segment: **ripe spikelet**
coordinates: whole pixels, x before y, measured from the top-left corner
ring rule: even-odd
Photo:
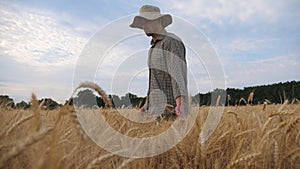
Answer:
[[[73,106],[69,106],[68,104],[65,105],[60,108],[60,115],[69,115],[69,118],[70,116],[72,122],[76,128],[77,133],[80,135],[83,140],[87,140],[88,137],[87,136],[81,127],[80,123],[77,117],[75,110]]]
[[[279,153],[278,142],[274,139],[273,138],[274,142],[274,155],[275,167],[278,167],[279,162],[278,164],[279,160],[280,161],[279,157]]]
[[[120,166],[119,165],[117,169],[121,169],[134,160],[133,158],[129,158],[129,159],[124,160]]]
[[[257,119],[260,129],[262,126],[262,121],[260,117],[257,113],[253,112],[252,113],[253,117]]]
[[[92,82],[84,82],[80,83],[78,87],[74,90],[73,95],[78,89],[83,88],[89,88],[95,90],[102,98],[106,105],[106,106],[111,107],[112,107],[112,103],[110,99],[108,99],[107,95],[103,89],[99,86],[96,84]]]
[[[75,110],[73,106],[65,105],[60,107],[60,112],[62,115],[66,115],[71,113],[74,112],[75,112]]]
[[[220,136],[216,142],[218,142],[222,140],[226,137],[228,136],[226,135],[228,135],[233,131],[229,130],[227,131]]]
[[[201,144],[197,143],[196,149],[196,153],[194,162],[194,166],[197,167],[198,167],[201,159]]]
[[[298,142],[300,139],[300,133],[298,133],[297,137],[296,135],[295,143],[298,144]]]
[[[271,104],[271,101],[267,99],[264,99],[264,102],[268,103],[266,104]]]
[[[252,104],[253,99],[254,95],[254,91],[252,91],[249,95],[247,101],[248,104]]]
[[[294,99],[293,105],[294,103],[299,104],[300,101],[298,99]]]
[[[281,116],[285,116],[292,115],[295,113],[293,112],[275,112],[277,113],[272,113],[268,116],[270,117],[278,115]]]
[[[300,148],[298,148],[294,150],[291,150],[291,152],[287,154],[284,158],[285,159],[294,159],[296,157],[300,157]]]
[[[20,141],[20,143],[15,146],[5,155],[0,160],[0,168],[2,168],[5,164],[8,161],[12,158],[16,156],[26,149],[26,148],[42,139],[50,132],[54,129],[52,128],[48,128],[43,130],[38,133],[32,135],[28,137],[24,140]]]
[[[235,134],[235,138],[237,138],[241,136],[245,135],[249,133],[255,132],[257,130],[255,129],[251,129],[238,133],[236,136]]]
[[[79,121],[77,117],[77,115],[75,111],[71,111],[69,115],[72,121],[72,122],[76,128],[77,133],[80,135],[83,140],[87,140],[88,138],[88,137],[82,128]]]
[[[274,117],[273,115],[273,117],[269,117],[268,119],[264,124],[261,131],[262,131],[263,134],[265,130],[266,130],[267,126],[272,120]]]
[[[9,101],[9,103],[8,101],[4,107],[8,108],[12,108],[12,105],[15,103],[13,101]]]
[[[240,107],[241,102],[244,102],[244,104],[247,104],[247,101],[243,98],[242,98],[239,100],[239,104],[238,104]]]
[[[120,152],[124,151],[125,150],[121,150],[111,153],[106,154],[99,157],[95,159],[91,162],[89,164],[87,167],[87,169],[91,169],[98,164],[103,160],[107,158],[111,157]]]
[[[274,133],[278,130],[284,127],[285,126],[287,126],[285,125],[289,122],[288,121],[284,121],[280,123],[279,124],[277,127],[270,130],[262,137],[262,140],[265,140],[266,138],[267,137]]]
[[[263,111],[265,111],[267,107],[267,104],[269,104],[265,101],[264,100],[263,107]]]
[[[229,168],[234,168],[232,167],[239,163],[253,158],[258,156],[262,153],[253,153],[248,155],[247,155],[240,158],[234,161],[230,164]]]
[[[36,131],[40,131],[39,130],[41,126],[41,120],[39,110],[39,105],[35,94],[33,92],[32,95],[32,99],[31,101],[32,105],[32,109],[35,120]]]
[[[232,111],[228,110],[230,111],[227,111],[228,114],[232,114],[237,117],[238,115],[236,112]]]
[[[226,113],[234,115],[235,119],[237,123],[237,124],[241,124],[241,119],[239,118],[237,113],[233,111],[228,110]]]
[[[11,126],[6,132],[6,136],[8,136],[8,135],[12,130],[26,121],[32,118],[34,116],[31,114],[29,115],[28,115],[25,117],[19,120],[15,123],[12,125]]]
[[[178,165],[178,161],[174,160],[176,159],[171,158],[170,159],[173,163],[172,162],[173,165],[169,168],[176,169],[180,169],[180,166]]]
[[[232,163],[235,163],[237,160],[236,159],[241,150],[243,146],[244,140],[246,139],[243,138],[241,139],[240,140],[238,146],[234,152],[230,161],[230,165],[231,164],[235,165]]]
[[[288,124],[287,131],[285,132],[289,133],[294,127],[295,129],[296,124],[299,123],[300,119],[300,116],[299,116],[294,119],[290,120],[290,122]]]
[[[278,112],[282,112],[283,110],[289,102],[287,99],[286,99],[279,109]]]
[[[183,160],[183,164],[181,165],[186,166],[187,166],[186,156],[184,156],[184,155],[180,149],[179,146],[176,146],[175,149],[177,153],[176,153],[178,157],[182,162]]]
[[[228,93],[227,98],[227,104],[229,107],[229,102],[231,101],[231,97]]]
[[[219,94],[216,101],[216,105],[214,106],[219,106],[221,97]]]

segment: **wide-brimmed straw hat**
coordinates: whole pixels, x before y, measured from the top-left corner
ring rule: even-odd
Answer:
[[[160,10],[158,7],[150,5],[145,5],[141,7],[139,11],[139,15],[134,17],[133,23],[129,26],[133,28],[138,28],[143,29],[143,25],[144,25],[146,21],[153,20],[155,20],[161,18],[161,22],[163,27],[165,27],[172,23],[172,18],[170,14],[162,14],[161,15]]]

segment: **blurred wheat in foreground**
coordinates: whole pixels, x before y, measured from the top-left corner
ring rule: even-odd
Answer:
[[[32,96],[34,105],[30,110],[0,108],[0,125],[1,129],[0,146],[0,168],[29,168],[53,169],[60,168],[148,168],[281,168],[300,168],[300,109],[299,104],[287,104],[287,101],[282,105],[265,105],[254,106],[226,107],[220,123],[217,129],[205,144],[199,144],[198,141],[199,134],[209,111],[209,107],[200,107],[197,116],[196,122],[191,131],[183,141],[168,151],[155,157],[139,159],[130,159],[111,154],[102,149],[86,137],[79,124],[73,107],[69,106],[64,106],[59,109],[51,111],[41,110],[37,104],[35,95]],[[171,122],[151,123],[135,123],[128,120],[119,114],[117,110],[113,109],[87,109],[84,111],[102,114],[108,122],[115,130],[132,137],[152,136],[164,131],[169,127]],[[128,114],[139,116],[139,113],[134,109],[127,109]]]

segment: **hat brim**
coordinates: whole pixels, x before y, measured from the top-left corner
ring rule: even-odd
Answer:
[[[148,19],[141,16],[135,16],[133,21],[132,24],[129,25],[130,27],[135,28],[143,29],[143,25],[147,22],[145,21],[151,21],[159,19],[161,19],[162,23],[161,21],[163,27],[166,27],[172,23],[172,18],[170,14],[164,14],[157,18],[153,19]]]

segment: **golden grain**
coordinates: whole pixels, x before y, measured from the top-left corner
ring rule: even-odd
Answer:
[[[54,129],[52,128],[49,128],[45,129],[28,137],[24,140],[19,141],[19,144],[15,145],[9,152],[4,155],[4,157],[1,157],[0,162],[0,168],[2,168],[5,164],[8,161],[12,158],[16,156],[26,149],[26,148],[42,139],[51,131]]]
[[[49,168],[53,169],[60,168],[76,168],[80,169],[87,168],[204,168],[245,168],[299,168],[300,136],[299,132],[300,128],[299,122],[300,118],[299,109],[297,104],[292,105],[286,103],[284,106],[280,105],[269,105],[265,111],[261,111],[261,105],[257,106],[241,106],[238,110],[232,111],[233,106],[225,107],[225,114],[218,125],[218,127],[204,144],[200,144],[198,141],[199,134],[209,112],[210,107],[201,106],[194,109],[198,111],[195,124],[184,139],[177,145],[170,150],[157,156],[140,159],[125,158],[114,154],[128,151],[126,148],[110,153],[99,147],[93,142],[84,140],[82,134],[84,134],[77,117],[74,107],[70,106],[63,106],[58,110],[45,111],[37,109],[40,115],[42,124],[39,133],[29,129],[33,126],[36,130],[36,119],[34,113],[34,109],[24,110],[21,115],[17,110],[0,109],[0,118],[5,122],[0,124],[5,130],[5,137],[0,137],[0,163],[2,168],[45,168]],[[181,137],[177,128],[172,130],[172,123],[168,122],[162,122],[157,125],[153,122],[149,123],[134,123],[123,117],[115,109],[102,109],[90,110],[80,109],[83,113],[93,111],[95,115],[102,114],[111,127],[120,133],[137,138],[154,136],[159,134],[168,129],[173,132],[174,137],[180,138]],[[140,142],[133,151],[142,151]],[[106,131],[101,133],[101,137],[106,137]],[[164,143],[157,146],[164,146]],[[260,122],[261,126],[257,127]]]
[[[32,98],[31,102],[32,104],[31,108],[33,112],[33,114],[35,118],[35,123],[36,131],[40,131],[39,130],[41,126],[41,119],[39,111],[39,107],[40,107],[37,100],[36,96],[33,92],[32,94]]]

